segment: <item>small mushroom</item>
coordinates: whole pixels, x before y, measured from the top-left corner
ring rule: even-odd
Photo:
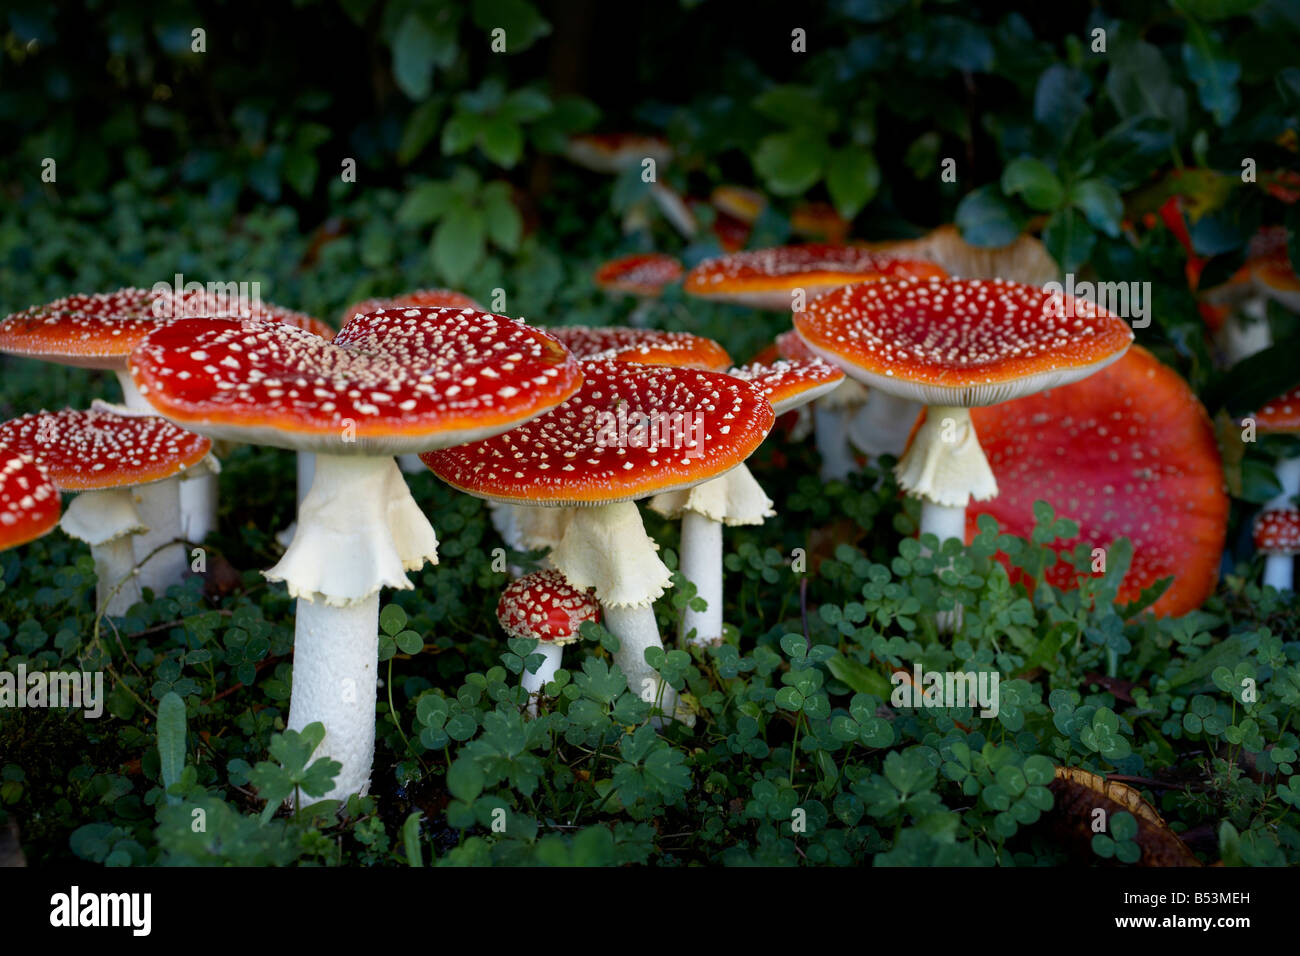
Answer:
[[[1253,525],[1253,540],[1256,551],[1266,556],[1263,583],[1279,590],[1291,590],[1293,586],[1294,557],[1300,553],[1300,511],[1292,507],[1261,511]]]
[[[658,170],[667,165],[673,157],[672,149],[666,141],[656,136],[627,133],[586,133],[571,136],[566,146],[565,155],[572,162],[587,169],[609,175],[617,175],[630,168],[639,167],[648,159],[655,162],[656,177],[651,183],[651,197],[667,220],[687,239],[693,237],[698,227],[694,217],[680,196],[658,178]]]
[[[599,621],[600,607],[588,592],[572,587],[558,571],[548,569],[531,573],[511,582],[504,590],[497,607],[497,618],[503,629],[510,637],[538,640],[536,652],[544,657],[535,673],[525,669],[520,682],[530,695],[527,711],[535,717],[539,698],[547,683],[553,680],[562,660],[562,647],[578,640],[580,624],[589,621]]]
[[[606,292],[628,294],[641,300],[628,319],[630,325],[640,327],[645,325],[652,304],[666,286],[679,280],[683,273],[681,263],[674,257],[660,253],[627,255],[605,263],[595,273],[594,284]]]
[[[1227,282],[1203,292],[1203,299],[1212,306],[1228,308],[1232,312],[1218,331],[1218,338],[1228,364],[1233,364],[1272,345],[1273,339],[1267,316],[1267,302],[1270,297],[1292,311],[1300,311],[1300,280],[1290,264],[1286,227],[1268,227],[1255,234],[1249,244],[1245,263]]]
[[[59,522],[60,502],[59,491],[32,458],[0,446],[0,551],[16,547],[36,539],[51,531]]]
[[[211,441],[158,418],[96,401],[89,411],[68,409],[31,414],[0,424],[0,445],[33,458],[59,490],[79,493],[64,513],[60,526],[66,533],[90,545],[97,575],[97,607],[105,614],[117,617],[142,598],[132,538],[147,530],[146,498],[140,487],[168,479],[200,465],[209,452]]]

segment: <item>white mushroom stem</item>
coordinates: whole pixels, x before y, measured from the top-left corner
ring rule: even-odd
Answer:
[[[960,406],[930,406],[913,442],[895,468],[895,473],[901,487],[913,496],[923,499],[922,526],[949,531],[947,536],[960,537],[965,534],[954,531],[958,527],[964,528],[966,506],[971,498],[985,500],[995,497],[998,492],[996,480],[978,440],[968,409]],[[928,514],[940,506],[953,513]]]
[[[182,527],[182,536],[188,541],[201,543],[216,526],[219,495],[219,482],[216,474],[208,473],[191,477],[181,481],[179,493]]]
[[[535,673],[524,669],[520,683],[530,696],[528,710],[529,716],[537,716],[537,699],[543,692],[546,684],[554,679],[562,660],[563,646],[553,641],[539,641],[534,653],[542,655],[543,659]]]
[[[846,407],[831,407],[822,402],[816,402],[813,410],[815,426],[815,444],[821,458],[820,477],[824,480],[843,480],[856,471],[858,466],[848,440],[848,429],[850,409]]]
[[[1295,497],[1300,494],[1300,457],[1281,460],[1276,467],[1275,474],[1281,487],[1281,492],[1265,506],[1265,510],[1276,510],[1296,507]]]
[[[656,181],[651,188],[651,193],[656,204],[669,223],[685,238],[692,239],[698,230],[698,223],[682,198],[674,189]]]
[[[183,544],[177,543],[162,547],[170,542],[177,542],[185,536],[180,497],[180,478],[170,478],[134,488],[136,504],[147,531],[134,537],[133,544],[136,563],[140,565],[140,585],[160,596],[173,584],[181,583],[189,568],[188,556]],[[116,373],[124,395],[124,403],[129,410],[157,416],[157,412],[142,396],[127,371],[119,369]]]
[[[300,506],[310,490],[315,472],[315,455],[311,452],[299,450],[296,454],[297,496],[297,504]]]
[[[328,756],[344,764],[332,790],[324,797],[303,796],[305,803],[366,793],[373,759],[379,591],[383,587],[410,589],[405,571],[419,569],[426,560],[436,563],[437,540],[432,527],[414,501],[393,458],[317,454],[314,481],[299,510],[295,537],[279,563],[265,574],[269,580],[286,582],[290,595],[298,598],[289,727],[297,730],[317,720],[323,722],[327,735],[313,757]]]
[[[721,643],[723,631],[722,597],[723,563],[723,546],[722,525],[705,515],[689,510],[683,513],[681,521],[681,546],[680,569],[685,578],[695,584],[697,596],[703,598],[707,606],[703,611],[696,611],[688,605],[683,611],[680,633],[682,640],[701,646]]]
[[[417,474],[427,471],[421,460],[417,454],[403,454],[398,457],[398,463],[402,472],[409,474]]]
[[[89,543],[96,570],[96,605],[100,612],[110,616],[120,616],[141,599],[140,582],[135,570],[135,560],[132,540],[137,532],[145,530],[129,488],[82,491],[69,505],[60,520],[60,527],[67,535]]]
[[[1227,364],[1231,366],[1271,346],[1273,342],[1270,326],[1267,317],[1267,299],[1260,294],[1244,300],[1239,307],[1229,315],[1222,328],[1220,338]]]
[[[966,522],[966,507],[938,505],[927,500],[923,503],[920,530],[920,534],[934,534],[941,544],[949,538],[956,538],[964,543]]]
[[[695,584],[697,596],[707,602],[705,610],[684,609],[679,632],[681,641],[703,646],[720,644],[723,637],[723,551],[722,526],[758,525],[775,514],[772,503],[743,462],[719,477],[685,490],[660,494],[650,500],[651,509],[668,517],[681,517],[681,571],[685,578]]]
[[[1263,585],[1271,586],[1280,591],[1293,589],[1294,555],[1268,554],[1266,559],[1263,577]]]
[[[321,721],[327,734],[310,761],[326,756],[343,764],[330,792],[317,798],[303,793],[303,806],[324,799],[346,800],[349,795],[367,793],[374,751],[378,655],[378,623],[379,595],[377,591],[360,602],[344,608],[300,598],[296,605],[295,646],[288,728],[299,732],[310,723]]]
[[[874,457],[884,454],[899,455],[904,451],[911,429],[923,407],[918,403],[877,389],[871,391],[865,403],[852,413],[848,428],[848,436],[851,443],[862,451]]]
[[[678,697],[671,686],[663,685],[654,669],[645,660],[645,651],[651,647],[663,648],[652,605],[671,581],[671,574],[656,554],[657,546],[646,533],[635,503],[626,501],[573,509],[563,538],[551,555],[553,564],[576,589],[592,589],[602,608],[604,625],[621,643],[613,659],[627,677],[629,688],[647,701],[660,700],[664,714],[673,715]]]

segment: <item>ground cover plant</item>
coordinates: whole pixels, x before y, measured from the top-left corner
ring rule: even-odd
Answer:
[[[683,611],[703,602],[681,568],[682,523],[651,505],[638,510],[672,584],[651,605],[662,645],[644,653],[660,680],[651,698],[623,675],[616,616],[585,622],[536,696],[520,682],[543,663],[538,640],[503,631],[497,602],[516,576],[550,566],[550,549],[502,534],[502,511],[420,467],[401,476],[437,534],[437,562],[406,569],[411,588],[378,592],[374,757],[367,792],[326,799],[342,771],[316,721],[290,729],[297,601],[261,573],[281,560],[297,512],[295,456],[284,448],[217,440],[220,497],[214,530],[185,544],[189,574],[113,615],[98,613],[96,562],[87,544],[57,530],[0,553],[0,675],[103,672],[103,714],[0,699],[0,857],[33,865],[484,865],[1273,866],[1300,863],[1300,602],[1291,586],[1268,584],[1252,532],[1261,513],[1297,507],[1285,475],[1300,446],[1267,411],[1298,384],[1298,12],[1282,0],[1035,5],[837,0],[820,10],[709,1],[642,10],[498,0],[451,4],[320,0],[264,15],[205,5],[15,6],[4,13],[0,114],[14,135],[0,162],[0,316],[67,296],[183,282],[259,282],[263,299],[342,327],[356,301],[445,286],[528,325],[657,328],[713,339],[732,356],[714,375],[775,350],[817,299],[806,271],[778,287],[776,309],[691,291],[690,270],[729,251],[866,240],[874,252],[979,280],[1113,284],[1136,343],[1100,377],[1141,362],[1154,378],[1086,393],[1129,395],[1120,481],[1097,483],[1104,510],[1064,485],[1021,491],[1005,457],[1054,431],[999,404],[969,416],[1003,493],[966,511],[964,540],[921,534],[926,502],[896,476],[904,445],[877,448],[859,429],[847,472],[827,475],[826,399],[876,385],[853,381],[776,421],[745,463],[775,513],[723,532],[722,642],[678,640]],[[0,419],[124,398],[115,374],[16,355],[0,334]],[[596,271],[616,257],[658,252],[681,263],[677,279],[641,298],[612,290]],[[596,172],[577,147],[588,132],[641,134],[621,168]],[[1082,438],[1061,425],[1063,457],[1117,438],[1079,413]],[[949,223],[968,245],[940,248]],[[279,56],[282,37],[310,38]],[[1070,462],[1082,479],[1104,468]]]

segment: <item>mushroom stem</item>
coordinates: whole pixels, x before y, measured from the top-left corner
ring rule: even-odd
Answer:
[[[603,621],[607,629],[619,639],[621,649],[613,655],[614,661],[627,678],[629,689],[646,701],[652,703],[658,701],[664,716],[672,717],[677,707],[677,694],[645,660],[645,651],[652,647],[663,648],[652,605],[617,607],[601,604]]]
[[[1293,579],[1294,555],[1268,554],[1266,559],[1263,577],[1263,585],[1271,586],[1280,591],[1293,589]]]
[[[920,527],[920,534],[934,534],[941,544],[949,538],[955,538],[964,543],[966,523],[966,507],[940,505],[926,499],[923,500]]]
[[[894,470],[901,487],[912,495],[936,504],[964,509],[971,498],[985,500],[997,496],[997,483],[977,436],[967,407],[938,405],[926,408],[926,417],[911,444]]]
[[[401,472],[408,474],[419,474],[427,471],[417,454],[404,454],[397,457],[398,462]]]
[[[539,641],[534,653],[542,655],[543,659],[535,673],[530,672],[525,668],[520,683],[530,695],[528,710],[529,716],[536,716],[538,699],[543,692],[546,684],[554,679],[555,675],[561,664],[563,649],[561,645],[552,641]]]
[[[304,805],[326,799],[344,800],[350,795],[367,793],[374,751],[377,679],[379,595],[377,591],[365,599],[344,608],[302,598],[297,600],[291,701],[287,728],[297,731],[319,720],[327,731],[324,739],[312,756],[312,761],[326,756],[343,764],[331,790],[320,798],[303,795]]]
[[[180,478],[169,479],[138,486],[133,489],[141,518],[148,530],[135,536],[133,542],[136,563],[140,565],[140,587],[150,589],[160,597],[167,588],[183,579],[189,567],[184,546],[179,543],[162,547],[185,536],[181,503]],[[116,374],[124,395],[124,404],[131,410],[157,416],[157,410],[144,399],[127,370],[117,370]]]
[[[141,585],[135,570],[133,539],[144,526],[136,509],[131,491],[127,488],[82,491],[69,505],[59,524],[66,534],[89,543],[96,572],[96,607],[107,616],[120,616],[141,599]]]
[[[823,401],[814,402],[815,444],[821,458],[820,477],[824,480],[844,480],[859,468],[848,440],[848,427],[851,408],[844,406],[833,406]]]
[[[311,488],[315,470],[315,454],[307,451],[297,451],[296,456],[297,494],[297,503],[299,507]]]
[[[214,472],[183,479],[179,488],[179,500],[181,512],[182,536],[189,541],[201,543],[216,526],[219,491],[218,477]]]
[[[1281,492],[1265,506],[1265,510],[1272,510],[1296,507],[1295,499],[1300,493],[1300,457],[1281,460],[1277,465],[1275,474],[1281,487]]]
[[[874,457],[884,454],[900,455],[905,448],[911,428],[923,406],[917,403],[875,388],[871,392],[865,404],[851,414],[848,429],[849,441],[860,450]]]
[[[1273,342],[1270,326],[1267,317],[1267,299],[1262,296],[1253,296],[1242,303],[1240,307],[1230,314],[1221,331],[1221,339],[1227,364],[1231,366],[1271,346]]]
[[[688,606],[684,609],[680,627],[681,641],[701,646],[713,645],[721,642],[723,633],[722,598],[723,554],[722,524],[707,516],[691,510],[682,512],[680,569],[685,578],[695,584],[697,595],[707,603],[704,611],[696,611]]]

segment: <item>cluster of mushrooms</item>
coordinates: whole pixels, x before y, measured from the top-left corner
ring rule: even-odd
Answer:
[[[871,243],[824,242],[729,253],[686,270],[673,258],[652,252],[607,263],[595,276],[599,287],[639,297],[635,326],[542,328],[489,312],[461,293],[432,289],[353,305],[340,328],[270,304],[236,308],[204,292],[179,297],[138,289],[74,296],[11,315],[0,324],[0,352],[116,372],[124,403],[30,414],[0,425],[0,547],[13,547],[58,527],[90,545],[98,577],[98,613],[115,616],[191,574],[188,555],[214,526],[219,452],[237,442],[293,450],[299,458],[297,524],[283,535],[284,556],[264,574],[297,600],[289,729],[321,721],[327,733],[319,751],[343,764],[329,799],[367,791],[373,758],[380,590],[412,588],[407,573],[439,560],[435,527],[408,490],[402,470],[428,469],[450,486],[489,502],[494,526],[513,552],[544,551],[542,571],[513,570],[497,609],[505,633],[538,641],[541,666],[522,675],[533,715],[583,622],[598,621],[619,639],[615,661],[660,722],[694,717],[647,661],[646,651],[664,647],[653,608],[672,582],[635,502],[681,523],[680,567],[705,604],[682,612],[677,641],[704,647],[723,640],[723,533],[726,526],[760,525],[776,512],[746,462],[784,415],[815,435],[825,479],[844,478],[867,456],[894,455],[900,488],[921,501],[921,533],[969,541],[979,514],[992,513],[1010,533],[1029,533],[1034,500],[1046,499],[1082,525],[1081,539],[1100,547],[1126,534],[1137,546],[1127,596],[1171,573],[1177,580],[1155,609],[1173,615],[1196,607],[1215,585],[1228,504],[1210,422],[1186,383],[1137,345],[1125,321],[1084,300],[1062,301],[1041,286],[1057,274],[1040,244],[1026,237],[1001,250],[974,249],[947,226],[921,239]],[[792,327],[751,363],[737,367],[721,344],[694,334],[645,328],[662,288],[680,280],[686,294],[792,314]],[[1283,497],[1260,524],[1271,554],[1296,553],[1296,460]],[[576,137],[571,158],[609,172],[646,153],[646,142]],[[716,192],[715,231],[734,245],[757,214],[754,195],[735,189]],[[690,205],[660,188],[654,198],[684,232],[694,227]],[[1261,413],[1278,429],[1300,423],[1300,395]],[[1068,587],[1075,573],[1062,563],[1048,577]],[[59,518],[61,492],[78,493]]]

